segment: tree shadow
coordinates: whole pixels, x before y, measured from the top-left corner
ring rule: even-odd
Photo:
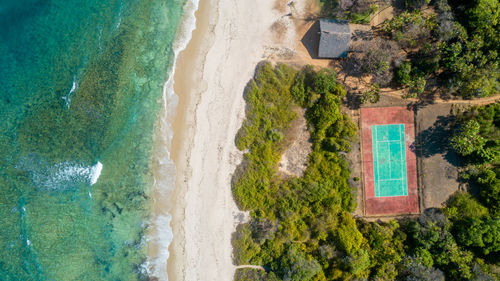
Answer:
[[[318,51],[320,35],[320,30],[319,21],[315,21],[313,24],[301,39],[301,42],[304,46],[308,52],[312,59],[318,59]]]
[[[407,106],[407,108],[408,110],[417,111],[427,106],[436,103],[432,100],[427,100],[419,98],[419,100],[414,102],[410,102]]]
[[[352,110],[356,110],[360,108],[362,103],[361,100],[361,96],[357,93],[353,91],[348,91],[345,97],[345,104],[348,108]]]
[[[420,157],[428,158],[437,154],[442,154],[445,160],[454,166],[460,166],[460,159],[450,145],[450,139],[453,133],[453,125],[456,119],[452,116],[438,116],[434,124],[430,127],[417,134],[416,142],[417,151]]]
[[[404,0],[393,0],[391,4],[395,10],[395,11],[399,13],[406,10],[406,1]]]
[[[361,78],[364,74],[362,70],[362,63],[360,57],[356,54],[350,54],[349,57],[340,61],[341,67],[341,72],[345,73],[346,77],[348,76],[352,77]]]
[[[363,41],[369,41],[373,40],[374,36],[372,31],[370,30],[362,30],[356,29],[352,32],[351,36],[351,40],[352,42]]]
[[[419,223],[423,226],[426,227],[431,227],[434,225],[436,225],[442,228],[444,228],[449,222],[447,218],[443,212],[442,209],[438,208],[427,208],[422,212],[418,218]]]

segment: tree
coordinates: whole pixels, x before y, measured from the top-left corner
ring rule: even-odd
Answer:
[[[480,198],[484,205],[488,207],[491,213],[496,216],[500,216],[500,178],[497,176],[500,174],[500,170],[498,167],[494,170],[486,169],[477,177],[477,182],[480,188]]]
[[[404,265],[405,265],[402,276],[405,277],[401,280],[410,281],[430,280],[435,281],[444,281],[445,279],[443,272],[438,269],[424,265],[418,258],[409,257],[405,260]]]
[[[325,16],[348,20],[353,23],[364,24],[368,24],[370,20],[370,16],[375,13],[378,9],[378,3],[383,5],[390,2],[389,0],[380,0],[376,1],[372,0],[321,0],[322,7],[321,12],[322,16]]]
[[[425,4],[426,5],[430,3],[430,0],[405,0],[405,6],[407,9],[411,9],[414,10],[422,8]]]
[[[469,193],[463,192],[458,192],[450,198],[447,208],[446,207],[445,212],[450,219],[476,218],[481,218],[488,215],[488,209],[483,206],[473,198]]]
[[[361,69],[360,69],[363,73],[372,75],[372,82],[381,85],[387,85],[392,79],[392,70],[393,66],[398,64],[401,59],[400,55],[398,53],[399,49],[396,43],[392,41],[384,40],[378,39],[380,40],[375,40],[370,45],[361,47],[360,53],[362,57],[358,59],[357,55],[352,56],[353,65],[360,65]],[[359,63],[355,61],[359,59]]]
[[[482,220],[475,218],[466,221],[465,226],[461,226],[459,232],[457,236],[457,242],[462,245],[476,249],[485,255],[487,255],[491,253],[500,251],[500,219],[490,219]]]
[[[485,139],[479,134],[480,130],[480,126],[478,122],[474,120],[470,120],[465,123],[451,139],[451,145],[460,155],[465,156],[472,154],[472,153],[481,151],[485,143]]]
[[[415,96],[417,96],[422,93],[425,89],[426,83],[426,79],[423,77],[419,76],[412,80],[409,86],[410,86],[409,93]]]
[[[397,16],[383,23],[383,31],[404,48],[415,47],[422,43],[425,40],[429,39],[432,33],[437,27],[436,19],[433,15],[426,16],[419,10],[411,12],[404,12]]]
[[[359,249],[354,252],[348,255],[345,259],[346,262],[350,272],[359,278],[366,278],[369,272],[368,270],[370,266],[370,256],[368,252],[364,249]]]
[[[396,82],[402,85],[409,86],[412,80],[411,77],[412,67],[411,62],[404,61],[399,67],[398,67],[395,73],[395,78]]]
[[[485,39],[475,33],[470,39],[466,33],[459,36],[458,40],[450,44],[442,44],[442,50],[443,58],[441,62],[447,71],[447,75],[450,76],[449,83],[449,87],[455,89],[462,96],[467,98],[488,96],[499,92],[500,86],[498,80],[500,73],[498,66],[498,54],[496,50],[487,50],[484,48],[485,44]]]
[[[382,78],[386,78],[390,77],[391,73],[390,74],[391,61],[390,54],[386,51],[382,49],[369,49],[363,58],[363,70],[367,73],[372,74],[375,79],[377,78],[381,79]]]
[[[360,230],[369,245],[370,267],[371,271],[370,275],[375,280],[394,280],[398,274],[398,271],[395,265],[400,263],[404,254],[403,243],[405,238],[404,237],[399,229],[399,224],[395,221],[391,221],[390,223],[386,224],[358,222],[360,226]]]
[[[486,40],[486,47],[494,49],[498,48],[500,40],[499,23],[500,25],[500,5],[498,0],[477,0],[471,1],[473,5],[465,11],[465,17],[463,22],[471,32],[478,33]]]
[[[250,262],[255,255],[257,255],[260,250],[260,246],[252,240],[251,230],[248,224],[243,225],[239,225],[236,232],[233,237],[232,243],[235,250],[234,253],[234,259],[237,264],[252,264]]]
[[[288,249],[285,255],[281,258],[280,263],[280,270],[283,274],[283,280],[288,281],[304,281],[311,280],[316,275],[321,272],[321,267],[319,263],[314,259],[310,256],[306,255],[299,245],[292,244]]]
[[[424,249],[432,255],[434,266],[445,272],[447,278],[451,280],[470,280],[472,276],[471,269],[471,265],[474,257],[472,253],[461,248],[457,244],[453,235],[449,231],[451,224],[440,211],[434,211],[430,212],[426,212],[420,216],[419,221],[410,221],[403,226],[408,238],[406,243],[410,254],[415,257],[422,258],[421,262],[427,258]]]
[[[340,97],[344,96],[345,92],[340,86],[335,86],[337,87],[333,89],[336,92],[332,93],[327,93],[323,94],[315,104],[307,112],[307,117],[311,120],[314,125],[314,130],[312,136],[319,141],[323,140],[325,137],[326,129],[336,122],[341,116],[339,108],[340,101]]]
[[[337,239],[338,244],[342,249],[348,253],[354,253],[359,250],[364,239],[362,234],[359,231],[356,226],[356,222],[349,213],[344,212],[341,216],[341,223],[337,230]]]
[[[259,269],[241,268],[242,269],[237,269],[235,275],[235,280],[238,281],[279,281],[280,279],[276,277],[274,273],[270,272],[268,273],[264,271]]]
[[[336,80],[337,76],[335,72],[331,70],[327,69],[322,70],[317,72],[312,81],[313,85],[313,91],[321,95],[332,93],[338,94],[342,93],[342,89]],[[342,96],[346,94],[344,92]]]

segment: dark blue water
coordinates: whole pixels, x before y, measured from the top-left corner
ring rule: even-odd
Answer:
[[[145,269],[146,251],[144,233],[147,226],[151,185],[150,158],[154,125],[160,105],[162,90],[172,58],[172,44],[181,17],[184,1],[158,0],[103,1],[99,0],[0,0],[0,280],[134,280],[147,278]]]

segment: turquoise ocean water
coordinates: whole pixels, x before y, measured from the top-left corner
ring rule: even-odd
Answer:
[[[146,269],[147,251],[145,234],[149,219],[152,184],[151,164],[152,136],[160,109],[163,87],[173,62],[173,43],[183,10],[185,0],[0,0],[0,280],[145,280],[149,277]]]

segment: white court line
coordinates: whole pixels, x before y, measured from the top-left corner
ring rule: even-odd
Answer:
[[[403,139],[401,142],[401,151],[400,155],[401,165],[401,177],[404,178],[404,164],[405,164],[403,160],[403,153],[405,148],[404,143],[405,145],[404,133],[404,129],[403,130]],[[399,127],[399,137],[401,141],[401,127],[405,128],[404,127],[404,124],[401,124]],[[405,192],[404,187],[404,183],[402,178],[401,186],[402,184],[402,194],[406,195]]]
[[[377,179],[376,186],[379,187],[375,190],[377,191],[380,189],[379,180],[379,171],[378,154],[378,133],[377,126],[374,126],[375,130],[375,139],[376,151],[377,161],[376,159],[377,167]],[[378,197],[377,193],[376,196]]]
[[[391,158],[390,144],[388,144],[388,154],[389,170],[389,179],[392,179],[392,173]]]
[[[385,140],[381,141],[376,141],[381,143],[390,142],[400,142],[400,140]]]

